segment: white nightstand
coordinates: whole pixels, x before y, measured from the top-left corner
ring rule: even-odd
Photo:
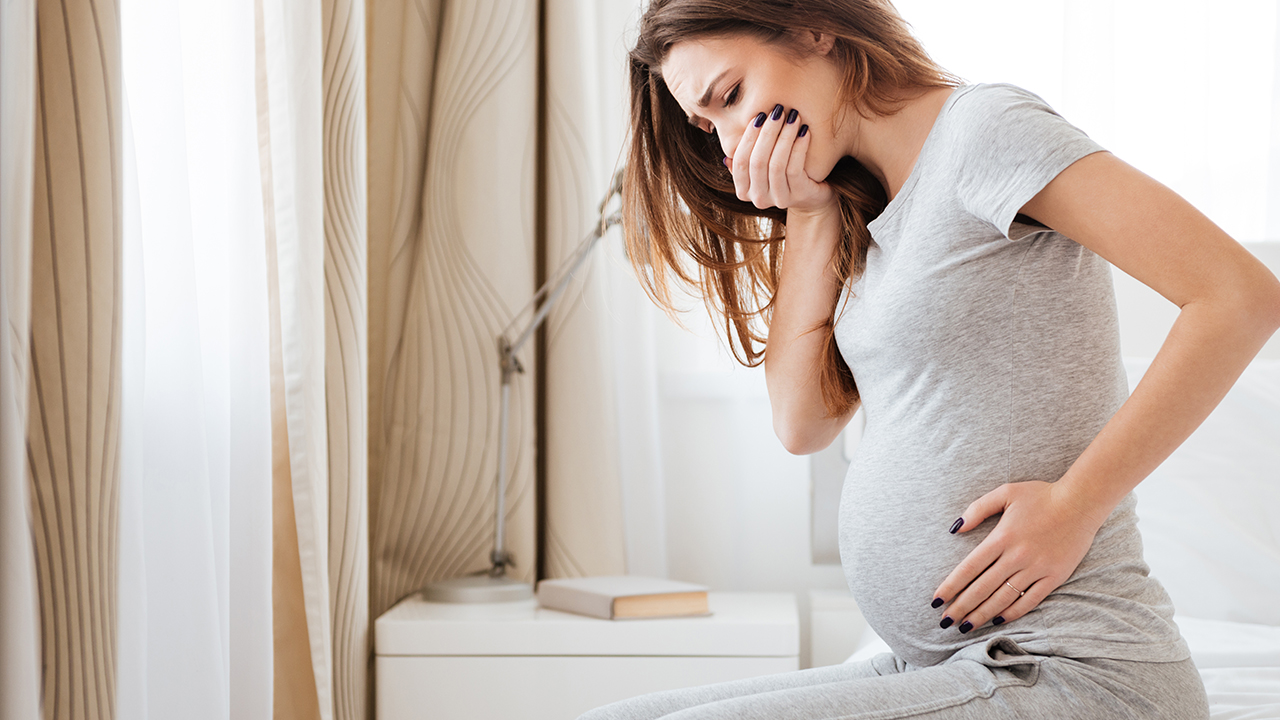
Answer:
[[[799,669],[799,629],[795,598],[791,593],[709,593],[710,617],[610,621],[540,608],[534,600],[483,605],[449,605],[426,602],[417,596],[407,598],[378,618],[375,626],[377,720],[463,720],[572,720],[587,710],[617,700],[659,690],[700,685]]]

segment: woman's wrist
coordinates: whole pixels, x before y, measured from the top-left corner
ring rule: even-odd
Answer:
[[[801,251],[808,256],[810,250],[815,254],[814,261],[825,263],[832,257],[842,235],[842,217],[839,204],[833,202],[826,206],[812,210],[791,208],[787,210],[786,229],[786,251],[794,257]]]
[[[789,229],[795,224],[840,222],[841,218],[841,209],[837,198],[833,197],[829,202],[813,207],[791,207],[786,209],[787,215],[786,223]]]
[[[1078,517],[1081,523],[1086,525],[1096,532],[1107,519],[1123,497],[1115,495],[1118,488],[1100,483],[1087,483],[1077,476],[1073,476],[1070,472],[1051,485],[1052,492],[1067,510]]]

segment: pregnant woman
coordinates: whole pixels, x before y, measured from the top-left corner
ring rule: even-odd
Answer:
[[[933,63],[887,0],[652,0],[630,59],[632,139],[623,198],[629,254],[654,301],[670,309],[669,282],[684,282],[703,294],[744,364],[764,364],[776,433],[789,452],[811,453],[829,445],[861,405],[867,428],[846,477],[840,511],[841,556],[848,584],[868,621],[894,652],[863,662],[642,696],[594,710],[583,718],[757,719],[902,718],[1206,718],[1206,697],[1162,586],[1146,572],[1131,491],[1201,423],[1280,323],[1280,283],[1251,255],[1179,196],[1109,153],[1027,90],[1008,85],[964,85]],[[1142,382],[1127,395],[1108,260],[1182,307],[1180,316]],[[1009,53],[1035,51],[1011,37]]]

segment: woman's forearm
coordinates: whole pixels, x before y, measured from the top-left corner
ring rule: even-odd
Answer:
[[[1273,278],[1259,277],[1249,290],[1229,297],[1186,303],[1162,347],[1133,393],[1058,483],[1071,505],[1100,526],[1121,499],[1171,454],[1209,415],[1280,323],[1280,287]]]
[[[775,297],[764,362],[775,432],[788,451],[794,454],[812,453],[826,447],[847,423],[853,411],[840,418],[828,418],[820,381],[826,338],[824,327],[839,296],[841,285],[832,261],[841,233],[841,218],[838,206],[834,205],[827,210],[814,213],[789,212],[786,239],[781,264],[779,285]]]

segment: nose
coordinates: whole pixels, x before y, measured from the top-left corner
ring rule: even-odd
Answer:
[[[745,130],[745,125],[735,120],[731,120],[716,128],[717,132],[723,151],[725,155],[732,158],[738,146],[742,135]]]

